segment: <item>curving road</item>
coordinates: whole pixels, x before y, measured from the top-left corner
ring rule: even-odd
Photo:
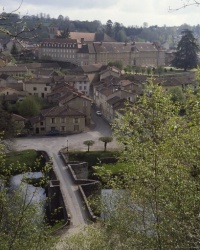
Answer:
[[[87,146],[82,143],[86,140],[93,140],[96,142],[92,147],[93,150],[103,150],[104,144],[97,139],[102,136],[107,136],[112,134],[110,127],[102,118],[97,116],[93,110],[92,118],[96,125],[93,130],[87,129],[87,131],[83,133],[74,135],[59,137],[38,137],[20,138],[16,138],[13,142],[12,147],[16,150],[32,149],[39,150],[43,150],[47,152],[52,159],[55,171],[57,176],[60,181],[60,184],[63,195],[64,200],[67,205],[69,211],[71,216],[71,222],[72,226],[70,229],[72,231],[77,228],[83,227],[88,221],[82,202],[82,200],[79,194],[77,185],[74,184],[67,168],[60,157],[59,152],[60,149],[68,146],[69,151],[72,150],[87,150]],[[113,148],[113,149],[118,147],[117,143],[114,141],[108,144],[108,148]]]

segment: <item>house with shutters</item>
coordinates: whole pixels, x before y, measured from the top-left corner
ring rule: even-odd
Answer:
[[[81,112],[74,109],[68,106],[57,106],[47,109],[41,111],[39,115],[31,119],[30,121],[33,129],[32,132],[35,135],[53,135],[54,133],[59,134],[66,134],[79,133],[84,131],[85,129],[85,115]]]
[[[85,115],[85,123],[86,125],[90,125],[91,119],[91,104],[92,100],[81,92],[79,92],[74,88],[68,84],[64,82],[61,82],[52,88],[51,93],[47,94],[47,99],[50,103],[61,106],[67,106],[79,111]]]
[[[34,95],[42,98],[46,98],[47,96],[47,94],[51,93],[52,78],[32,78],[30,79],[24,80],[23,85],[23,90],[29,94],[30,95]]]

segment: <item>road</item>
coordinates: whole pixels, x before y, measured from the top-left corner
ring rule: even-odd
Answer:
[[[105,122],[103,118],[96,115],[94,109],[92,113],[92,118],[96,125],[92,130],[88,129],[83,133],[74,135],[64,136],[39,137],[19,138],[14,139],[12,147],[17,150],[23,150],[28,149],[43,150],[47,152],[52,159],[55,171],[57,176],[60,181],[60,184],[64,198],[71,216],[71,223],[72,225],[71,230],[82,227],[87,224],[88,220],[84,210],[81,197],[79,195],[78,188],[73,182],[70,175],[59,154],[59,150],[68,146],[68,151],[79,150],[87,150],[87,146],[82,143],[86,140],[93,140],[96,142],[92,147],[93,150],[104,150],[104,143],[99,141],[99,137],[104,136],[111,136],[112,132],[107,122]],[[119,147],[118,146],[115,141],[108,144],[108,148],[114,149]]]

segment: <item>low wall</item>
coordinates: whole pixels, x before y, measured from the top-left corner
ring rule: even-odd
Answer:
[[[68,163],[67,160],[62,152],[60,152],[60,154],[64,162],[65,160],[66,164],[68,164],[69,173],[70,173],[74,183],[78,185],[78,189],[82,198],[87,212],[91,221],[96,221],[98,217],[94,215],[94,214],[89,204],[88,199],[89,196],[96,193],[100,193],[101,187],[100,189],[101,185],[100,182],[95,180],[89,179],[83,179],[77,178],[81,175],[76,175],[77,171],[79,174],[79,168],[80,170],[81,166],[86,169],[85,167],[87,163],[82,162],[76,163],[78,162],[72,163]]]
[[[49,180],[50,178],[49,184],[46,189],[46,191],[48,199],[47,209],[50,220],[51,221],[60,220],[64,219],[64,225],[52,233],[52,234],[57,233],[65,227],[69,225],[70,225],[70,220],[71,220],[69,211],[68,211],[65,203],[64,202],[62,191],[60,187],[60,181],[59,181],[53,168],[52,168],[49,173]],[[47,164],[49,164],[48,163],[52,165],[52,163],[49,156],[46,151],[38,151],[44,158]],[[59,211],[56,213],[55,215],[55,211]]]

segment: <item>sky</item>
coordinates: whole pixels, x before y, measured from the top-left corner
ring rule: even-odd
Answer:
[[[22,15],[34,15],[42,13],[49,14],[51,18],[55,17],[56,18],[60,15],[67,17],[71,20],[89,21],[98,20],[103,24],[106,24],[107,20],[111,20],[113,23],[117,22],[121,23],[125,26],[142,26],[145,22],[149,26],[153,25],[164,26],[162,25],[171,26],[179,26],[183,24],[195,25],[200,24],[199,11],[200,13],[200,6],[189,6],[185,8],[182,8],[177,11],[175,9],[179,8],[185,4],[194,2],[194,0],[121,0],[51,0],[0,0],[0,12],[6,11],[7,13],[15,10],[20,6],[16,13]],[[169,12],[169,8],[174,10]]]

